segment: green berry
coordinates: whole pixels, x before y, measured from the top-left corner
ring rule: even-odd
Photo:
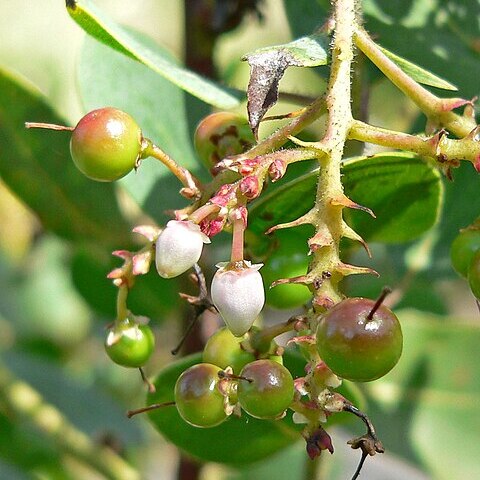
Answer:
[[[349,298],[336,305],[323,316],[319,323],[316,335],[317,339],[317,348],[322,359],[333,372],[340,377],[350,380],[363,382],[375,380],[385,375],[395,366],[401,355],[403,343],[402,331],[397,318],[387,307],[381,305],[370,315],[377,302],[373,300],[362,298]]]
[[[246,119],[238,115],[228,112],[218,112],[209,115],[200,122],[196,130],[194,137],[194,143],[198,154],[208,169],[212,171],[217,163],[226,157],[242,153],[252,146],[255,142],[254,136]]]
[[[115,324],[108,332],[105,342],[105,350],[108,355],[116,364],[127,367],[136,368],[142,367],[149,359],[153,352],[155,343],[154,336],[149,326],[137,324],[136,322],[127,318],[119,324]]]
[[[263,419],[272,419],[277,418],[282,415],[292,402],[294,394],[294,385],[292,377],[287,368],[273,360],[265,359],[247,364],[242,370],[240,376],[244,378],[239,380],[237,390],[239,403],[244,410],[253,417]]]
[[[265,285],[266,295],[266,302],[269,306],[280,309],[289,309],[301,306],[311,300],[312,295],[309,289],[303,285],[299,284],[282,284],[269,289],[272,283],[278,279],[295,277],[303,275],[307,272],[309,260],[307,256],[307,245],[304,239],[296,236],[277,234],[280,239],[280,243],[278,248],[274,250],[266,262],[262,270],[262,274]]]
[[[227,419],[224,406],[225,398],[219,387],[219,381],[218,372],[222,370],[214,365],[206,363],[202,363],[193,366],[184,371],[177,380],[175,387],[175,399],[177,410],[184,421],[196,427],[207,428],[218,425]]]
[[[480,229],[465,229],[459,233],[452,243],[450,251],[451,262],[454,269],[463,277],[467,278],[470,264],[474,255],[480,248]]]
[[[225,327],[220,329],[210,337],[205,346],[203,354],[203,361],[217,366],[224,370],[228,366],[232,367],[234,373],[238,374],[246,364],[255,360],[255,358],[253,354],[244,350],[241,346],[241,342],[245,339],[245,336],[241,337],[236,337]]]
[[[80,120],[73,131],[70,143],[71,156],[77,168],[85,175],[94,180],[108,182],[116,180],[128,174],[135,166],[141,152],[142,134],[139,127],[130,115],[115,108],[108,107],[91,111]]]
[[[480,299],[480,249],[474,255],[470,263],[468,271],[468,279],[470,288],[474,296],[478,299]]]

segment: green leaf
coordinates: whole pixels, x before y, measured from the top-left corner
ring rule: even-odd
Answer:
[[[278,480],[299,480],[305,478],[307,466],[310,461],[306,455],[304,444],[298,442],[293,445],[270,457],[263,461],[257,462],[252,465],[248,465],[235,471],[228,472],[227,480],[273,479]]]
[[[459,90],[456,86],[419,66],[403,58],[384,48],[379,46],[383,53],[388,57],[400,68],[412,78],[419,83],[435,87],[446,90],[455,91]]]
[[[84,177],[74,166],[69,153],[69,133],[50,130],[24,129],[25,121],[33,121],[60,124],[66,123],[54,113],[31,85],[4,70],[0,70],[0,162],[0,175],[9,188],[38,215],[44,227],[69,240],[90,240],[103,245],[112,246],[128,242],[128,228],[119,211],[114,193],[114,185],[94,182]]]
[[[238,466],[242,466],[263,459],[301,439],[299,432],[302,426],[293,424],[290,412],[283,420],[258,420],[244,413],[240,418],[232,416],[225,422],[216,427],[205,429],[193,427],[184,422],[178,414],[174,406],[168,406],[149,412],[149,418],[163,436],[189,454],[204,461],[211,461]],[[174,387],[177,379],[182,372],[192,365],[201,362],[201,354],[195,354],[177,361],[164,368],[155,379],[156,393],[147,395],[147,405],[159,403],[174,401]],[[296,378],[304,374],[303,367],[305,363],[300,356],[286,352],[285,357],[285,364]],[[357,403],[362,403],[355,387],[347,383],[341,393]],[[333,422],[346,417],[339,414],[332,418]]]
[[[363,211],[345,210],[345,217],[350,226],[366,240],[390,243],[400,243],[415,239],[434,225],[439,217],[443,190],[440,176],[436,170],[412,154],[404,153],[383,153],[370,157],[363,157],[347,162],[343,168],[343,182],[346,195],[355,202],[373,210],[378,218],[374,219]],[[249,229],[256,237],[256,241],[260,243],[263,234],[271,227],[277,224],[291,221],[306,213],[314,204],[318,172],[316,170],[286,184],[257,201],[249,211]]]
[[[144,135],[157,144],[183,166],[190,169],[198,168],[188,130],[184,93],[178,87],[153,72],[143,65],[88,37],[82,49],[78,71],[78,82],[83,103],[88,111],[108,104],[121,109],[132,115],[140,126]],[[120,181],[145,212],[155,218],[157,222],[167,219],[166,210],[180,208],[185,201],[178,193],[181,185],[167,168],[154,159],[145,159],[137,172],[133,172]],[[167,59],[171,56],[150,40],[138,34],[129,34],[143,40],[151,49],[162,53]],[[121,72],[120,82],[117,73]]]
[[[161,50],[154,48],[148,43],[136,37],[114,22],[90,0],[68,0],[67,9],[70,15],[88,34],[117,51],[145,65],[189,93],[214,106],[225,109],[233,108],[239,104],[239,100],[225,89],[206,79],[180,66]]]
[[[276,57],[284,59],[288,64],[288,66],[307,67],[313,67],[328,64],[328,50],[329,40],[326,36],[318,34],[305,36],[285,44],[265,47],[258,49],[243,56],[247,60],[264,56],[267,57]]]
[[[377,218],[373,218],[363,212],[350,210],[345,212],[345,217],[350,226],[355,230],[367,241],[375,241],[387,243],[401,243],[415,239],[427,231],[437,223],[441,210],[443,195],[443,185],[438,171],[414,155],[406,153],[388,153],[349,162],[343,168],[345,192],[352,200],[373,210]]]
[[[480,433],[480,417],[477,412],[480,401],[480,372],[476,361],[480,339],[480,329],[477,323],[469,325],[460,323],[457,319],[448,319],[411,310],[398,312],[404,335],[404,351],[399,363],[394,370],[382,379],[367,385],[372,407],[371,414],[381,428],[384,444],[399,453],[417,458],[428,467],[433,478],[441,480],[455,478],[475,478],[480,470],[480,459],[478,452]]]

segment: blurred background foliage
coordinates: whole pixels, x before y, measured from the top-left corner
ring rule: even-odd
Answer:
[[[166,221],[165,212],[180,205],[176,185],[159,165],[142,164],[141,175],[131,174],[118,185],[99,185],[82,178],[70,163],[67,133],[23,130],[23,121],[38,121],[73,124],[88,110],[109,104],[132,113],[146,134],[182,163],[204,175],[197,163],[191,140],[195,122],[211,110],[150,69],[87,37],[69,16],[62,2],[17,0],[0,5],[0,479],[102,479],[101,468],[94,468],[37,414],[37,394],[72,427],[87,434],[92,446],[109,446],[140,472],[140,478],[175,478],[178,454],[144,419],[127,420],[123,411],[144,404],[143,386],[138,374],[109,363],[103,349],[104,326],[113,318],[116,290],[105,277],[118,263],[110,254],[113,249],[138,247],[139,239],[129,234],[132,224]],[[459,230],[480,215],[479,179],[469,164],[454,171],[454,182],[442,181],[444,193],[440,222],[424,236],[401,244],[372,243],[373,259],[345,244],[344,251],[356,263],[367,265],[382,273],[380,279],[357,277],[345,284],[348,294],[375,297],[385,283],[395,288],[394,298],[405,333],[405,352],[398,366],[383,379],[362,386],[367,408],[389,453],[368,463],[362,475],[371,479],[477,479],[480,471],[480,371],[478,367],[479,313],[465,281],[458,278],[449,264],[448,247]],[[480,57],[479,1],[475,0],[364,0],[366,27],[383,46],[457,85],[461,97],[470,98],[479,95]],[[243,90],[248,82],[248,65],[238,59],[259,47],[284,43],[314,30],[328,11],[328,1],[270,0],[259,2],[263,20],[248,14],[238,27],[217,37],[212,54],[217,79]],[[126,26],[135,37],[157,47],[166,58],[182,60],[186,41],[183,3],[164,0],[95,0],[95,4],[113,21]],[[186,280],[166,282],[153,273],[141,279],[128,302],[133,312],[151,317],[157,336],[157,352],[146,373],[153,375],[171,360],[169,352],[182,330],[180,319],[186,310],[176,295]],[[413,132],[424,130],[424,117],[373,67],[359,59],[357,65],[369,83],[369,122],[389,128]],[[212,462],[203,469],[202,478],[300,479],[308,475],[304,450],[301,440],[259,463],[231,469]],[[321,478],[344,479],[352,473],[358,457],[343,444],[360,425],[350,424],[334,429],[335,456],[322,455]],[[326,67],[289,70],[280,84],[283,91],[313,96],[323,93],[328,73]],[[205,264],[224,259],[228,246],[221,238]],[[285,113],[299,106],[281,101],[271,114]],[[304,252],[304,236],[295,240],[292,255]],[[321,125],[306,132],[312,139],[321,134]],[[268,121],[261,129],[261,137],[276,127]],[[272,309],[265,316],[274,320],[285,314]],[[359,154],[359,146],[351,144],[347,156]],[[287,182],[304,171],[300,169],[287,175]]]

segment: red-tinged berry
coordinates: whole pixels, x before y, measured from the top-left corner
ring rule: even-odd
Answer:
[[[316,334],[318,351],[322,359],[333,372],[340,377],[350,380],[363,382],[375,380],[385,375],[395,366],[401,355],[403,343],[403,337],[399,321],[391,310],[375,301],[363,298],[349,298],[339,303],[326,313],[320,320]]]
[[[468,280],[470,288],[474,296],[478,299],[480,299],[480,249],[474,255],[470,263],[468,271]]]
[[[182,419],[191,425],[198,427],[205,428],[213,427],[220,424],[227,419],[228,415],[225,411],[225,397],[219,387],[220,379],[218,375],[221,369],[214,365],[206,363],[202,363],[193,366],[184,371],[177,380],[175,387],[175,401],[177,409]]]
[[[241,371],[237,387],[238,399],[241,406],[247,413],[256,418],[265,419],[272,419],[280,417],[289,406],[293,399],[294,393],[294,385],[292,377],[288,369],[276,361],[268,359],[264,359],[247,364]]]
[[[135,166],[140,156],[142,144],[142,133],[140,128],[130,115],[118,109],[107,107],[89,112],[81,119],[73,130],[70,145],[71,156],[78,169],[85,175],[94,180],[108,182],[116,180],[128,174]]]
[[[451,262],[454,269],[463,277],[467,278],[470,264],[475,253],[480,250],[480,229],[465,229],[459,233],[452,243],[450,251]]]

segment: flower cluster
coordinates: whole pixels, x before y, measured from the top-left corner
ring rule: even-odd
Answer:
[[[263,308],[265,297],[263,283],[259,270],[262,265],[253,265],[247,261],[242,260],[234,262],[226,262],[217,265],[218,269],[213,279],[211,289],[212,300],[231,332],[236,336],[243,336],[250,328]],[[201,227],[190,220],[173,220],[168,222],[166,226],[157,237],[155,244],[155,261],[158,274],[164,278],[172,278],[182,274],[194,266],[200,258],[205,243],[210,243],[209,237],[201,231]]]

